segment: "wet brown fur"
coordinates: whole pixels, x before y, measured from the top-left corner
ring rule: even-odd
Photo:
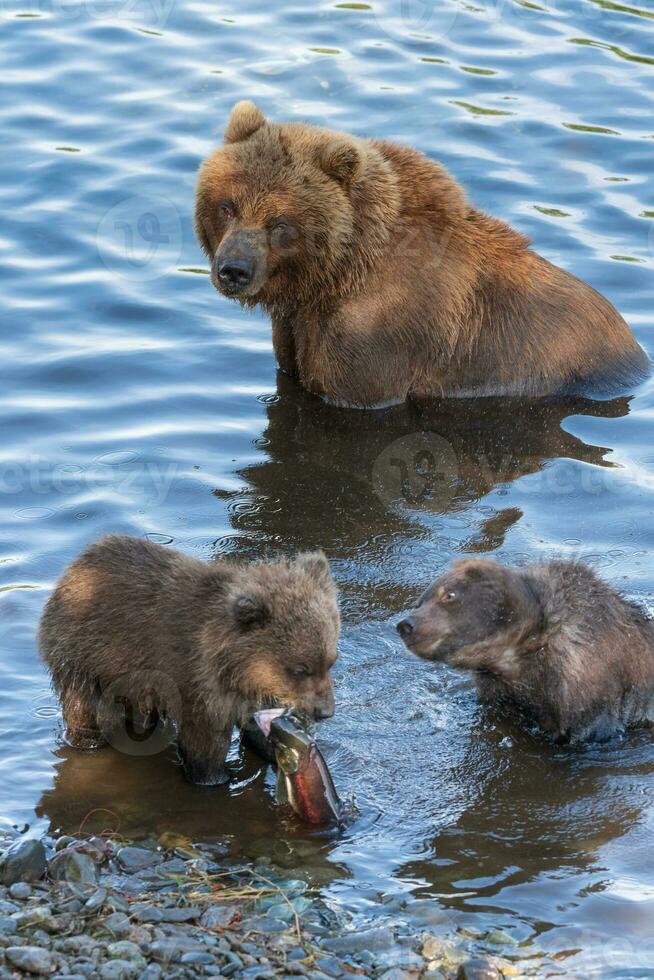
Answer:
[[[646,375],[649,363],[621,316],[601,294],[530,250],[528,240],[506,224],[470,206],[461,187],[441,165],[414,150],[378,140],[366,140],[300,123],[270,124],[252,103],[240,102],[231,113],[223,146],[210,155],[200,170],[196,206],[196,232],[212,264],[212,282],[220,289],[215,263],[244,246],[256,255],[256,276],[246,293],[236,297],[248,307],[259,304],[271,314],[274,346],[281,368],[298,376],[303,386],[335,403],[362,407],[403,401],[407,396],[512,394],[540,396],[594,386],[602,391],[630,384]],[[281,216],[286,222],[281,231],[275,223]]]
[[[410,650],[425,659],[440,660],[451,666],[474,671],[480,696],[484,701],[523,713],[560,741],[608,736],[625,727],[654,722],[654,623],[641,607],[627,600],[581,563],[562,561],[511,569],[490,560],[463,560],[457,562],[429,588],[406,621],[411,628],[397,624]]]
[[[266,705],[292,705],[311,716],[326,717],[334,711],[331,669],[336,659],[339,619],[335,588],[325,556],[317,551],[272,564],[247,565],[228,560],[206,563],[154,543],[127,537],[109,537],[92,546],[67,569],[47,604],[40,624],[40,648],[62,702],[69,742],[80,747],[94,747],[124,724],[128,702],[144,728],[152,715],[164,715],[176,725],[180,752],[188,778],[206,785],[226,780],[225,760],[234,725],[243,725],[256,709]]]

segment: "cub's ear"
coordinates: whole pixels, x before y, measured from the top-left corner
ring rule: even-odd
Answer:
[[[361,162],[358,149],[354,144],[345,141],[333,140],[321,150],[319,160],[320,167],[326,174],[347,188],[353,183],[359,173]]]
[[[240,627],[247,629],[262,625],[270,618],[270,611],[266,603],[261,597],[248,593],[244,593],[237,596],[234,601],[233,608],[235,618]]]
[[[251,101],[244,100],[236,103],[231,112],[224,135],[224,139],[228,143],[240,142],[248,138],[264,125],[266,121],[264,116],[257,106]]]
[[[315,583],[323,587],[335,589],[335,585],[328,560],[322,551],[299,554],[295,562],[299,568],[312,578]]]

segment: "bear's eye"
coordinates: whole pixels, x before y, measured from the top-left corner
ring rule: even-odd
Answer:
[[[297,232],[293,225],[284,219],[279,218],[269,223],[268,228],[272,244],[284,246],[293,244],[297,239]]]
[[[459,594],[455,590],[441,589],[439,596],[439,600],[441,604],[451,604],[455,602],[459,599]]]
[[[229,200],[221,202],[218,209],[219,215],[222,219],[226,219],[234,217],[235,211],[235,207],[233,202]]]
[[[307,678],[310,674],[310,669],[305,665],[296,665],[298,666],[289,667],[288,672],[291,677],[298,679]]]

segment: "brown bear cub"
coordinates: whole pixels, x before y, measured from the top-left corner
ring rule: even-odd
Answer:
[[[340,622],[335,585],[325,556],[317,551],[272,564],[247,565],[230,560],[207,563],[146,540],[109,536],[91,547],[66,570],[45,608],[40,627],[40,649],[61,699],[69,742],[80,747],[95,747],[125,726],[127,711],[143,732],[153,716],[164,716],[176,726],[179,751],[189,780],[206,786],[227,781],[225,762],[234,726],[243,726],[259,707],[289,705],[316,719],[330,717],[335,710],[331,669],[336,660]]]
[[[517,712],[552,734],[558,742],[607,737],[627,727],[654,722],[654,623],[641,607],[624,599],[584,565],[566,560],[514,569],[506,568],[491,560],[459,560],[424,593],[416,609],[396,626],[408,649],[424,659],[442,661],[451,666],[474,671],[480,697],[485,701]]]
[[[222,293],[248,306],[261,305],[272,317],[273,343],[280,368],[298,377],[304,387],[336,404],[372,408],[413,397],[503,395],[539,396],[577,391],[606,393],[644,378],[649,370],[649,361],[615,308],[594,289],[532,252],[525,236],[469,204],[462,188],[439,163],[408,147],[370,140],[299,123],[271,123],[251,101],[235,105],[225,132],[225,143],[207,158],[200,170],[196,202],[196,233],[211,263],[211,282]]]

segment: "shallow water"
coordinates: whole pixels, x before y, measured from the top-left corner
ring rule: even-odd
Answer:
[[[606,292],[653,355],[654,179],[654,15],[643,0],[500,0],[345,3],[213,3],[208,0],[4,0],[0,3],[2,275],[0,428],[0,631],[0,821],[8,825],[75,830],[93,807],[95,824],[145,836],[173,829],[198,839],[232,834],[235,851],[309,869],[334,905],[372,922],[383,917],[436,928],[506,929],[541,972],[565,976],[652,976],[654,887],[652,780],[654,749],[644,733],[587,752],[555,749],[483,714],[467,677],[413,659],[401,648],[392,623],[454,555],[491,554],[514,563],[557,555],[581,556],[632,596],[647,601],[653,589],[654,383],[612,402],[440,404],[421,417],[404,408],[369,414],[330,409],[276,375],[268,323],[213,293],[191,228],[192,201],[197,164],[217,140],[229,107],[237,98],[252,97],[272,116],[310,121],[411,143],[444,161],[477,203],[532,236],[539,251]],[[90,541],[109,531],[145,535],[203,557],[230,552],[255,557],[322,545],[331,557],[343,596],[344,632],[337,676],[339,711],[320,731],[339,788],[355,794],[361,815],[342,837],[311,834],[274,809],[271,778],[253,756],[235,757],[240,781],[228,791],[188,788],[170,751],[158,756],[75,753],[61,746],[59,713],[35,650],[35,626],[50,588],[68,561]],[[435,474],[416,472],[415,455],[427,449],[437,462]]]

